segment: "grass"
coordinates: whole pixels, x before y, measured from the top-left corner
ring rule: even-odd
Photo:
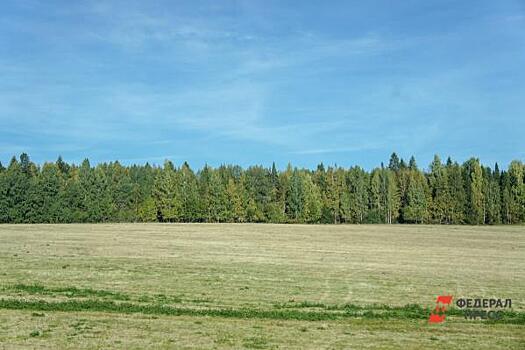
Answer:
[[[120,225],[0,225],[0,343],[10,348],[296,348],[474,348],[523,348],[525,344],[525,292],[522,287],[525,279],[525,232],[523,226],[482,227],[456,226],[389,226],[227,225],[124,224]],[[511,298],[514,304],[501,321],[465,320],[461,309],[448,309],[446,323],[430,326],[426,320],[438,294],[459,298]]]
[[[60,302],[50,302],[43,300],[0,299],[0,309],[75,312],[89,311],[96,312],[110,312],[127,314],[138,313],[153,315],[208,317],[239,318],[248,319],[254,318],[259,319],[292,320],[315,321],[337,320],[348,318],[379,319],[389,320],[394,319],[406,319],[427,320],[430,312],[430,308],[425,308],[414,304],[401,307],[392,307],[385,305],[366,306],[346,305],[340,308],[336,307],[325,307],[324,310],[339,310],[343,312],[315,311],[303,311],[288,309],[263,310],[246,308],[242,309],[213,309],[209,308],[201,309],[174,307],[164,305],[123,303],[116,303],[112,301],[90,300],[72,300]],[[525,324],[525,312],[504,311],[501,319],[489,321],[490,323]],[[447,316],[463,316],[463,311],[454,308],[447,311]],[[33,312],[33,316],[40,315]]]
[[[33,285],[17,284],[16,285],[3,287],[3,291],[9,291],[22,292],[30,294],[53,295],[51,296],[59,295],[63,295],[69,298],[97,297],[104,298],[108,298],[116,300],[130,300],[129,296],[123,293],[107,291],[105,290],[96,290],[85,288],[67,287],[49,288],[41,285],[31,284]]]
[[[429,310],[416,305],[408,305],[404,307],[386,308],[376,308],[369,309],[362,307],[351,307],[341,312],[314,311],[284,310],[235,309],[198,309],[174,307],[163,305],[149,305],[126,303],[116,303],[111,301],[89,300],[73,300],[61,302],[50,302],[43,300],[26,300],[0,299],[0,309],[49,311],[76,312],[87,311],[125,313],[123,314],[138,313],[153,315],[186,316],[199,316],[248,319],[252,318],[261,319],[290,320],[318,321],[348,318],[382,319],[428,319]]]

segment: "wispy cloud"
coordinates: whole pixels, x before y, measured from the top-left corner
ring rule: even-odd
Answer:
[[[301,7],[252,2],[227,5],[204,1],[197,4],[180,2],[151,3],[131,0],[115,1],[66,2],[55,7],[36,1],[10,4],[0,16],[0,40],[7,45],[0,47],[0,135],[4,140],[3,149],[9,152],[28,146],[48,154],[64,151],[94,154],[101,158],[115,154],[131,161],[195,153],[195,157],[209,157],[205,149],[210,149],[220,155],[237,150],[254,152],[254,157],[269,154],[336,157],[350,153],[400,150],[423,153],[430,148],[453,149],[482,148],[473,134],[488,135],[500,116],[513,115],[499,126],[509,134],[514,135],[523,108],[520,97],[525,93],[518,64],[525,54],[519,29],[523,14],[514,10],[467,19],[461,13],[452,21],[434,23],[432,15],[424,11],[425,26],[419,16],[406,17],[401,9],[362,21],[361,14],[368,13],[366,5],[341,5],[341,10],[326,9],[326,13],[317,13],[306,5]],[[514,136],[499,141],[516,149],[521,145]],[[463,133],[469,126],[477,125],[472,135]],[[501,24],[498,30],[491,29],[492,20]],[[446,134],[448,144],[441,142]]]
[[[382,149],[380,148],[385,145],[381,144],[373,145],[372,144],[368,145],[363,145],[352,147],[327,148],[310,149],[288,152],[292,154],[307,155],[329,154],[336,153],[348,153],[360,151],[373,150]]]

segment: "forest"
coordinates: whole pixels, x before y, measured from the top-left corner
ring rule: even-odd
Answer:
[[[347,168],[319,164],[315,170],[297,168],[289,164],[285,170],[278,170],[274,164],[269,168],[261,166],[251,166],[245,169],[235,165],[224,165],[214,168],[207,165],[195,171],[185,162],[177,166],[167,159],[163,166],[141,165],[125,166],[118,162],[102,163],[92,166],[87,158],[79,165],[65,163],[60,156],[56,162],[47,162],[41,165],[33,163],[24,152],[19,158],[13,157],[7,166],[0,165],[0,223],[87,223],[110,222],[225,222],[359,224],[363,223],[464,224],[516,224],[525,222],[525,165],[517,160],[511,162],[506,170],[500,170],[496,162],[494,168],[482,165],[478,159],[472,158],[461,164],[449,158],[444,162],[436,155],[427,170],[421,170],[412,156],[407,163],[393,152],[388,163],[368,171],[358,166]]]

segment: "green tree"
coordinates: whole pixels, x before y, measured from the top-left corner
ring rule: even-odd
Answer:
[[[428,208],[429,206],[427,192],[427,183],[425,177],[420,171],[409,166],[409,171],[408,184],[406,196],[406,204],[402,210],[403,218],[404,222],[415,223],[423,223],[427,221],[428,217]]]
[[[512,161],[509,165],[508,169],[509,185],[509,191],[510,189],[509,198],[509,223],[519,223],[524,221],[525,217],[525,189],[524,178],[525,168],[523,163],[519,161]]]
[[[401,169],[401,167],[400,160],[398,156],[395,152],[391,155],[388,168],[392,171],[397,172]]]
[[[186,222],[198,221],[199,214],[201,206],[199,202],[199,185],[197,177],[187,162],[184,162],[179,171],[180,189],[180,193],[182,204],[182,220]]]
[[[6,199],[4,204],[7,208],[4,216],[7,222],[16,223],[31,222],[31,203],[34,202],[29,200],[30,193],[35,172],[35,168],[30,161],[28,155],[24,153],[20,156],[20,163],[14,156],[4,174],[3,188],[2,191]]]
[[[301,173],[302,191],[302,210],[300,218],[300,222],[313,223],[318,223],[321,218],[321,194],[319,189],[315,183],[314,183],[310,174],[306,172]]]
[[[134,208],[133,204],[134,198],[134,186],[128,169],[122,166],[118,161],[109,165],[107,169],[108,190],[110,192],[112,213],[112,221],[127,222],[134,220]],[[139,192],[135,192],[135,196],[139,196]]]
[[[399,216],[399,212],[401,204],[399,188],[396,179],[396,175],[392,170],[383,168],[375,168],[372,172],[370,180],[370,210],[368,220],[369,222],[376,223],[381,222],[390,224],[396,221]]]
[[[62,189],[59,194],[61,206],[60,222],[72,223],[79,222],[87,222],[87,212],[86,201],[87,203],[86,193],[80,181],[80,168],[74,166],[69,170],[68,177],[63,179]]]
[[[229,178],[228,183],[226,187],[227,207],[229,208],[228,215],[228,221],[239,222],[246,222],[246,211],[244,201],[244,197],[242,191],[242,186],[235,181],[234,178]]]
[[[223,222],[227,221],[230,216],[231,218],[231,212],[228,207],[228,199],[224,184],[223,183],[219,173],[215,170],[210,172],[209,193],[209,216],[208,220],[214,222]]]
[[[468,200],[467,203],[467,219],[470,224],[483,224],[485,219],[484,214],[483,177],[483,175],[479,159],[471,158],[464,165],[466,180],[466,191]]]
[[[384,203],[382,199],[382,182],[381,173],[380,169],[377,168],[372,170],[370,178],[369,193],[369,209],[368,213],[367,222],[372,223],[379,223],[383,222]]]
[[[137,216],[139,221],[144,222],[153,222],[157,220],[158,220],[157,212],[157,208],[154,197],[148,197],[141,203],[138,209],[138,214]]]
[[[432,204],[430,208],[430,214],[432,222],[441,224],[442,223],[450,223],[449,214],[447,210],[450,205],[452,199],[450,193],[448,179],[447,168],[442,164],[439,156],[435,154],[433,161],[430,166],[430,171],[428,178],[432,199]]]
[[[299,222],[299,220],[302,216],[304,203],[303,202],[303,185],[301,177],[299,171],[296,169],[291,170],[290,167],[287,171],[289,175],[288,187],[286,193],[286,207],[285,211],[290,222]]]
[[[158,174],[154,183],[153,197],[157,211],[158,220],[162,222],[174,222],[179,221],[182,215],[182,207],[178,185],[179,185],[175,168],[172,162],[167,160],[164,164],[164,168]]]
[[[394,172],[388,169],[383,169],[381,173],[382,175],[382,196],[385,203],[385,212],[384,214],[386,223],[391,224],[396,221],[399,216],[400,205],[401,206],[399,189],[397,184],[396,177]]]
[[[326,173],[326,192],[324,193],[323,204],[325,214],[325,218],[328,220],[327,222],[336,224],[340,222],[341,216],[341,198],[345,182],[345,178],[344,173],[341,169],[329,167]]]
[[[418,170],[417,164],[414,156],[410,156],[412,157],[410,158],[408,168],[413,171]]]
[[[271,210],[272,187],[271,180],[270,171],[264,167],[258,166],[252,166],[247,169],[244,174],[244,180],[243,180],[247,198],[246,200],[247,206],[247,214],[251,219],[252,222],[267,222],[269,214]]]
[[[63,160],[61,156],[59,156],[55,164],[56,164],[57,167],[59,171],[62,175],[66,175],[68,174],[70,169],[71,169],[70,165],[69,165],[65,162]]]
[[[29,215],[29,221],[39,223],[56,223],[61,222],[62,212],[62,204],[59,197],[61,188],[61,179],[58,167],[53,163],[45,163],[43,166],[41,171],[34,180],[34,183],[31,189],[29,199],[31,207],[31,212]]]
[[[501,197],[501,215],[503,223],[508,224],[512,224],[513,222],[512,209],[513,205],[511,185],[510,177],[508,172],[502,172],[500,179]]]
[[[383,223],[404,222],[408,223],[493,224],[516,224],[525,222],[525,167],[521,161],[512,161],[506,171],[500,171],[497,163],[493,169],[481,165],[478,159],[471,158],[461,166],[449,158],[444,165],[436,154],[426,173],[418,169],[415,158],[411,157],[408,165],[393,152],[387,169],[382,165],[369,172],[357,167],[346,169],[336,166],[326,168],[321,162],[315,171],[289,167],[281,173],[274,164],[269,168],[254,166],[245,170],[238,166],[224,164],[215,169],[207,165],[195,174],[186,162],[178,169],[168,160],[163,167],[144,165],[123,166],[118,162],[100,163],[93,168],[86,158],[79,166],[66,163],[60,156],[55,163],[44,163],[41,167],[32,162],[24,152],[17,160],[14,156],[6,170],[0,163],[0,223],[60,222],[131,222],[135,221],[198,222],[216,222]]]
[[[342,214],[345,222],[352,223],[363,223],[367,215],[368,209],[368,183],[369,181],[367,173],[360,167],[353,167],[348,172],[346,178],[346,188],[343,194],[342,201]]]
[[[484,224],[497,224],[501,223],[501,194],[499,184],[499,171],[496,163],[495,171],[494,172],[488,167],[482,167],[483,177],[483,194],[484,202],[483,206],[484,216]]]
[[[269,222],[280,223],[286,222],[286,210],[285,195],[286,197],[285,189],[286,187],[283,181],[285,179],[280,176],[274,163],[273,162],[270,175],[271,183],[270,201],[268,211],[267,209]]]
[[[450,157],[447,161],[446,169],[448,180],[448,184],[450,195],[450,200],[449,205],[446,206],[446,221],[452,224],[464,224],[466,219],[467,197],[465,189],[464,178],[463,174],[464,172],[463,168],[456,162],[453,163]]]

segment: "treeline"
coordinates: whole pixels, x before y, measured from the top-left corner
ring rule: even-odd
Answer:
[[[118,162],[104,163],[92,167],[87,159],[79,165],[65,163],[60,157],[55,163],[46,163],[41,166],[31,162],[27,154],[12,159],[6,169],[0,162],[0,223],[138,222],[261,222],[284,223],[425,223],[448,224],[513,224],[525,222],[525,165],[520,161],[512,161],[506,171],[500,171],[496,163],[494,169],[481,165],[478,159],[472,158],[460,165],[449,158],[444,164],[436,155],[427,172],[420,171],[413,156],[408,163],[393,153],[387,166],[381,166],[368,172],[357,166],[349,168],[318,166],[316,170],[300,169],[289,166],[283,171],[278,171],[274,165],[270,168],[255,166],[244,169],[238,166],[225,165],[217,168],[206,166],[195,172],[186,162],[177,167],[169,160],[162,167],[143,165],[124,166]]]

